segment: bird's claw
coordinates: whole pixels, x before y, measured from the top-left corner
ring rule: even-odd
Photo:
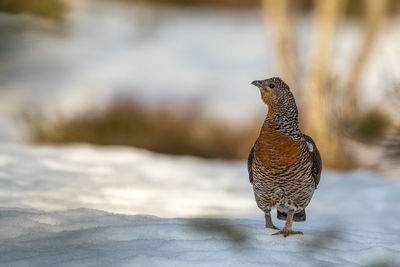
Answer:
[[[299,234],[303,235],[303,232],[297,231],[287,230],[283,229],[273,234],[274,235],[281,235],[281,234],[285,237],[287,237],[289,235]]]
[[[272,224],[273,225],[267,225],[264,227],[272,229],[280,230],[280,229],[276,227],[276,226]]]

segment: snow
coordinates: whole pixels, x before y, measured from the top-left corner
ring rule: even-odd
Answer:
[[[304,236],[272,236],[275,230],[265,229],[262,213],[256,206],[248,180],[245,162],[233,162],[161,155],[137,149],[117,147],[101,147],[82,145],[59,147],[26,146],[2,143],[0,147],[0,244],[0,266],[235,266],[239,265],[252,266],[299,266],[339,265],[348,266],[383,264],[396,266],[400,264],[399,254],[400,250],[400,180],[386,178],[368,171],[359,171],[348,173],[324,171],[319,186],[307,210],[307,222],[295,223],[293,228],[304,232]],[[278,227],[282,227],[284,222],[274,219]]]
[[[82,209],[48,213],[25,210],[2,209],[0,215],[0,223],[3,237],[0,241],[0,264],[16,266],[41,266],[45,265],[76,266],[195,266],[236,266],[240,264],[259,266],[292,266],[296,263],[300,266],[373,264],[379,262],[394,263],[400,248],[399,237],[382,231],[375,231],[365,227],[350,226],[344,229],[328,223],[320,225],[316,224],[302,228],[307,234],[303,236],[290,236],[286,239],[281,236],[271,236],[274,230],[264,229],[261,221],[248,219],[232,220],[216,220],[163,219],[151,216],[135,215],[130,216],[106,213],[101,211]],[[222,231],[227,228],[233,233]]]
[[[128,214],[146,213],[161,216],[195,216],[199,214],[231,216],[245,216],[244,211],[253,208],[252,195],[246,182],[246,171],[242,162],[231,163],[226,161],[206,161],[188,157],[181,158],[164,156],[137,149],[121,148],[100,148],[85,146],[57,148],[47,147],[28,147],[12,144],[2,144],[1,149],[2,153],[0,157],[0,206],[31,208],[49,211],[71,209],[83,207]],[[216,196],[221,198],[218,206],[215,202]],[[232,179],[238,182],[232,184]]]

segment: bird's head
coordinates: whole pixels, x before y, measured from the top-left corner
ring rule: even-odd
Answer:
[[[251,83],[253,85],[259,88],[263,102],[269,106],[270,106],[274,103],[280,102],[281,99],[288,95],[288,92],[290,95],[290,91],[289,87],[281,78],[277,77],[267,79],[263,80],[256,80]]]

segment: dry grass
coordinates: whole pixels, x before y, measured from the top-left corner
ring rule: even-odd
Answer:
[[[261,0],[120,0],[118,1],[129,3],[145,3],[166,4],[182,6],[201,6],[201,5],[217,7],[240,8],[253,8],[259,6]],[[116,1],[114,0],[108,0],[111,1]]]
[[[3,12],[15,14],[31,14],[43,17],[52,19],[59,20],[63,18],[68,8],[65,1],[57,0],[34,0],[30,1],[22,0],[0,0],[0,12]]]
[[[145,3],[168,4],[184,6],[196,6],[203,5],[217,7],[240,8],[254,8],[259,9],[261,4],[266,1],[276,2],[279,6],[283,4],[279,2],[284,2],[287,0],[217,0],[117,0],[129,3]],[[289,0],[289,6],[290,12],[299,12],[303,13],[312,11],[316,0]],[[361,0],[353,0],[351,1],[347,1],[344,12],[345,16],[354,16],[358,17],[363,15],[363,10]],[[395,14],[400,8],[400,1],[396,0],[389,0],[389,14]],[[277,10],[274,9],[270,12],[272,13]],[[116,1],[114,0],[108,0],[111,1]]]
[[[170,108],[148,108],[131,99],[121,97],[113,100],[108,107],[102,110],[90,109],[69,118],[61,115],[49,120],[42,112],[23,111],[19,117],[28,141],[41,144],[90,143],[104,145],[123,145],[144,148],[155,152],[182,155],[191,155],[208,158],[241,159],[246,158],[259,129],[240,128],[240,129],[230,127],[218,121],[204,119],[199,111],[194,108],[179,112]]]
[[[345,128],[349,130],[350,137],[358,141],[368,144],[373,144],[380,141],[384,139],[387,132],[391,125],[390,117],[383,111],[375,108],[366,111],[362,113],[353,121],[347,122],[349,123]]]

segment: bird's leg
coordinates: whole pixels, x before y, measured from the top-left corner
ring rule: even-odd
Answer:
[[[279,230],[280,229],[276,227],[273,223],[271,217],[270,211],[271,210],[265,212],[265,219],[266,223],[265,226],[266,228],[270,228]]]
[[[287,217],[286,222],[284,228],[276,233],[272,234],[274,235],[278,235],[283,234],[285,238],[286,237],[289,235],[294,234],[303,234],[302,232],[294,231],[292,229],[292,223],[294,214],[294,210],[292,209],[290,209],[287,214]]]

